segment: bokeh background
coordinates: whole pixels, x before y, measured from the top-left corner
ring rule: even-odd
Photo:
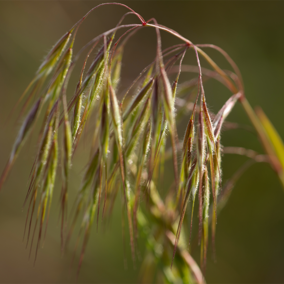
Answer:
[[[282,137],[284,137],[284,88],[284,1],[121,1],[136,10],[146,19],[154,17],[161,23],[174,29],[195,43],[212,43],[220,46],[228,52],[238,65],[243,76],[247,97],[253,106],[260,105],[271,120]],[[267,164],[256,164],[245,173],[236,185],[229,201],[218,219],[216,246],[218,262],[213,262],[210,249],[206,277],[208,283],[284,283],[284,192],[276,176]],[[8,118],[9,113],[19,97],[32,78],[42,59],[52,45],[79,19],[90,9],[101,2],[97,1],[0,1],[0,171],[4,168],[19,126],[14,118]],[[73,252],[72,247],[62,256],[60,250],[60,237],[58,192],[55,196],[48,231],[43,249],[40,249],[37,263],[33,266],[33,257],[28,261],[29,252],[22,241],[26,211],[22,206],[27,188],[29,173],[35,153],[35,142],[30,142],[24,149],[0,195],[0,282],[53,283],[75,282],[78,257],[77,253],[71,266]],[[109,225],[93,231],[78,281],[84,283],[137,283],[139,269],[133,267],[128,247],[124,255],[121,222],[121,206],[118,200],[114,214]],[[120,89],[122,93],[126,87],[154,57],[156,42],[154,29],[145,29],[135,36],[126,49],[123,70],[123,78]],[[80,30],[75,48],[79,48],[97,34],[113,27],[126,10],[120,7],[108,6],[96,11],[86,21]],[[261,152],[263,151],[255,134],[240,129],[224,132],[222,141],[225,146],[241,146]],[[205,86],[209,106],[212,111],[217,111],[229,94],[224,88],[215,83],[210,83]],[[246,157],[224,156],[223,177],[225,182],[245,162]],[[82,155],[72,169],[71,191],[75,192],[79,185],[85,160]],[[241,107],[237,105],[229,119],[244,125],[249,123]],[[180,41],[162,32],[163,46],[165,47]],[[222,58],[215,52],[209,52],[221,66],[228,67]],[[194,62],[194,52],[187,52],[186,63]],[[198,248],[192,254],[198,260]],[[129,21],[137,21],[133,16]]]

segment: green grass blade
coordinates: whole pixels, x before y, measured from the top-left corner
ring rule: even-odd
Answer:
[[[256,110],[257,115],[260,120],[263,127],[270,142],[274,152],[282,167],[282,172],[284,172],[284,145],[282,140],[279,134],[274,127],[261,108],[258,107]]]

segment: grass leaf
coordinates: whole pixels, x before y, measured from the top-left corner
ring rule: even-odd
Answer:
[[[270,142],[274,152],[282,167],[283,175],[284,173],[284,145],[282,140],[280,136],[272,124],[263,111],[259,106],[256,110],[257,115],[261,122],[263,127],[264,127],[266,134]]]

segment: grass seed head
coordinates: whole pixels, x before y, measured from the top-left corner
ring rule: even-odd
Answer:
[[[72,233],[79,215],[84,214],[79,235],[84,235],[79,265],[80,269],[96,211],[99,221],[100,205],[104,193],[103,216],[105,211],[112,212],[118,191],[122,187],[125,206],[127,213],[131,247],[133,258],[135,254],[132,221],[136,234],[138,226],[147,227],[142,207],[138,211],[139,197],[143,193],[148,200],[147,206],[151,224],[147,228],[145,238],[149,243],[150,253],[163,261],[164,280],[174,281],[175,276],[185,282],[189,282],[190,278],[183,278],[183,267],[189,266],[196,272],[196,265],[184,248],[182,226],[189,202],[191,205],[191,226],[192,228],[194,206],[197,194],[199,198],[199,240],[201,240],[201,263],[205,269],[208,242],[210,193],[210,185],[213,199],[212,230],[212,238],[214,243],[216,229],[218,198],[221,181],[221,157],[220,134],[224,122],[237,101],[245,102],[242,83],[237,67],[228,55],[218,47],[206,45],[195,45],[174,31],[158,24],[155,19],[145,22],[142,17],[124,4],[111,3],[129,8],[130,12],[124,15],[116,27],[100,35],[85,45],[73,60],[73,44],[79,27],[89,13],[58,41],[45,58],[20,100],[30,91],[22,109],[22,114],[37,94],[42,95],[31,108],[23,123],[13,147],[11,155],[0,181],[0,189],[21,148],[35,124],[45,102],[49,103],[39,137],[39,145],[27,197],[30,201],[27,217],[28,231],[28,243],[34,216],[36,214],[32,242],[39,223],[39,231],[36,252],[41,240],[44,221],[48,224],[48,219],[58,165],[58,153],[62,147],[62,229],[66,208],[68,180],[72,157],[86,126],[94,128],[91,145],[91,156],[87,165],[76,200],[73,220],[67,240]],[[157,35],[157,52],[155,60],[142,71],[125,94],[120,104],[116,93],[121,74],[122,59],[126,42],[136,32],[145,26],[154,27]],[[216,79],[234,93],[213,119],[206,104],[203,83],[210,79]],[[167,195],[165,204],[160,197],[156,187],[163,170],[164,160],[169,157],[173,160],[177,196],[171,189]],[[75,94],[67,106],[67,89],[69,78],[80,54],[91,46],[82,67]],[[234,70],[236,74],[222,70],[200,47],[212,47],[223,54]],[[186,43],[173,46],[162,51],[161,44],[160,29],[167,31]],[[174,255],[178,252],[180,265],[174,265],[172,271],[166,271],[167,264],[163,257],[174,242]],[[182,144],[178,142],[177,123],[192,110]],[[183,65],[183,59],[189,47],[194,48],[198,67]],[[199,77],[179,85],[180,76],[182,71],[197,72]],[[139,85],[140,90],[130,102],[122,114],[124,100],[131,89]],[[140,19],[141,24],[122,25],[122,21],[127,14],[135,14]],[[102,39],[104,43],[85,72],[88,60],[94,49]],[[201,68],[199,55],[203,57],[215,71]],[[129,29],[112,45],[116,31],[123,28]],[[181,148],[182,160],[181,167],[179,172],[177,154]],[[161,254],[158,248],[161,240],[165,246],[165,254]],[[171,236],[178,220],[178,225],[175,242]],[[167,133],[169,129],[171,145],[167,150]],[[63,116],[59,123],[61,101],[63,106]],[[71,109],[73,110],[72,125],[69,120]],[[244,105],[251,117],[252,113],[248,105]],[[41,94],[43,84],[47,85],[46,91]],[[94,119],[94,125],[87,124],[90,118]],[[193,104],[192,96],[197,92],[196,100]],[[175,81],[170,83],[171,74],[175,76]],[[58,143],[58,137],[63,137],[63,143]],[[198,111],[198,123],[194,121]],[[73,34],[72,44],[68,43]],[[147,190],[143,190],[145,181]],[[197,282],[202,283],[202,276]]]

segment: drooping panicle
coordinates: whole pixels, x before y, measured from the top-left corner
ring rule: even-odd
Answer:
[[[135,259],[135,244],[134,237],[141,233],[148,244],[147,252],[152,258],[149,264],[158,266],[162,263],[161,275],[166,282],[190,283],[195,281],[200,284],[205,282],[198,267],[187,251],[186,237],[182,225],[187,221],[186,210],[191,211],[189,236],[190,246],[196,196],[198,195],[199,237],[201,244],[201,262],[204,270],[206,264],[209,230],[209,217],[212,217],[212,233],[213,247],[216,231],[218,197],[221,181],[221,152],[220,137],[222,125],[238,99],[244,96],[238,75],[220,68],[200,48],[173,30],[161,25],[153,18],[146,22],[140,15],[125,5],[117,3],[105,3],[98,6],[113,4],[126,7],[131,11],[123,15],[117,26],[95,37],[88,43],[73,57],[73,45],[79,27],[89,13],[61,38],[48,54],[20,100],[29,95],[23,103],[22,114],[31,103],[37,100],[26,117],[13,148],[9,161],[0,181],[0,189],[23,144],[29,135],[39,116],[46,102],[46,107],[42,125],[39,134],[36,159],[31,172],[31,180],[26,199],[29,204],[26,222],[28,230],[27,244],[32,246],[34,237],[38,234],[36,253],[41,243],[43,227],[47,225],[57,171],[62,171],[61,212],[61,243],[66,245],[71,236],[78,220],[80,220],[77,244],[83,239],[78,270],[80,269],[96,214],[98,226],[101,208],[104,222],[106,214],[112,214],[119,191],[123,196],[123,228],[127,212],[131,248],[133,260]],[[119,93],[125,86],[118,87],[122,73],[122,58],[126,55],[125,44],[134,33],[146,26],[155,27],[157,36],[157,50],[155,59],[140,72],[123,94]],[[70,189],[71,161],[82,138],[86,138],[83,150],[88,151],[89,155],[72,211],[72,218],[66,239],[65,236],[67,201]],[[203,83],[211,78],[216,79],[235,93],[225,104],[215,117],[209,112],[206,102]],[[72,71],[84,53],[83,64],[76,88],[70,101],[67,101],[67,85]],[[162,50],[160,30],[166,31],[185,42]],[[173,171],[176,182],[170,183],[171,175],[163,177],[163,167],[167,158],[173,162]],[[184,65],[183,60],[188,49],[194,49],[198,66]],[[178,138],[178,124],[186,114],[189,119],[182,144]],[[198,77],[187,81],[180,87],[181,71],[198,73]],[[141,20],[141,24],[121,24],[126,16],[135,14]],[[177,254],[177,264],[168,270],[169,251],[174,246],[173,258]],[[203,56],[215,71],[201,67],[199,53]],[[162,192],[165,202],[160,196],[157,188],[166,186],[170,189]],[[210,201],[210,188],[213,202],[212,216],[209,215]],[[116,31],[127,29],[115,42]],[[147,201],[145,206],[139,203],[144,197]],[[234,85],[240,89],[240,93],[233,89]],[[133,98],[127,97],[130,93],[134,94]],[[177,164],[180,156],[181,167]],[[97,53],[92,57],[95,47]],[[60,160],[62,167],[57,167]]]

